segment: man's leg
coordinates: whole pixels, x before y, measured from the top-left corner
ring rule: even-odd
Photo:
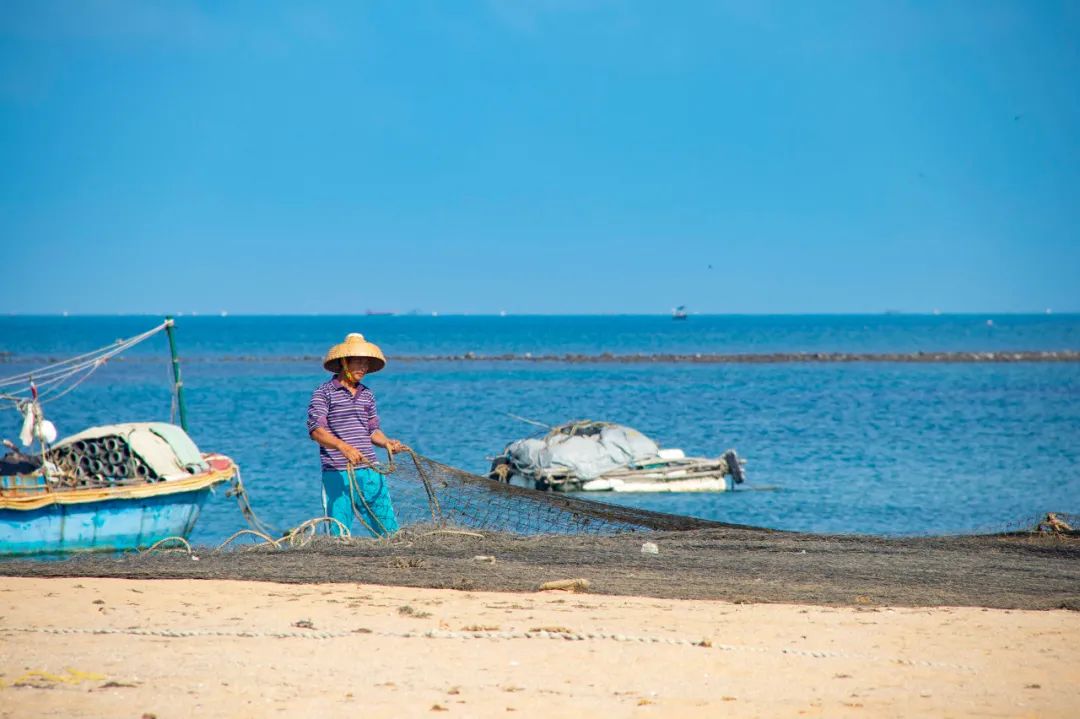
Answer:
[[[323,499],[324,515],[335,519],[347,528],[351,528],[353,517],[347,477],[344,472],[324,470],[322,474],[323,486]],[[341,527],[335,523],[330,523],[330,533],[334,536],[341,536],[342,532]]]
[[[356,469],[357,486],[362,490],[363,500],[356,498],[357,508],[364,520],[377,535],[387,536],[397,532],[399,528],[390,497],[386,479],[383,475],[371,469]]]

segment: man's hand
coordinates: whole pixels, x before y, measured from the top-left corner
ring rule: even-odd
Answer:
[[[377,430],[371,434],[372,443],[376,446],[383,447],[387,449],[391,452],[407,451],[409,448],[398,440],[390,439],[381,430]]]
[[[344,455],[348,462],[355,466],[362,466],[370,464],[360,451],[338,438],[325,427],[316,427],[310,434],[311,438],[323,447],[339,451]]]
[[[368,464],[368,462],[361,452],[357,449],[343,442],[339,450],[344,455],[348,462],[354,466],[362,466]]]

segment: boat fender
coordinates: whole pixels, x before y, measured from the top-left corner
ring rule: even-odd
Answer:
[[[19,409],[23,413],[24,421],[19,438],[24,447],[30,447],[35,438],[48,444],[54,442],[57,437],[57,430],[52,422],[43,418],[40,408],[35,402],[27,402]]]

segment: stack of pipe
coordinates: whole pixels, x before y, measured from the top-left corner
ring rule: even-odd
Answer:
[[[80,440],[53,450],[52,459],[71,483],[80,486],[103,485],[140,479],[147,481],[156,481],[156,475],[137,455],[131,452],[126,441],[120,436],[106,436],[99,438]]]

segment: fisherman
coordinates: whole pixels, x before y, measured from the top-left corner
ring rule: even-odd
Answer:
[[[374,468],[377,463],[374,447],[379,446],[396,453],[408,448],[400,442],[387,437],[381,429],[374,396],[370,389],[361,382],[365,376],[383,369],[386,363],[382,350],[358,333],[349,333],[343,342],[330,348],[323,362],[324,368],[335,376],[316,388],[309,403],[307,425],[310,437],[319,445],[322,473],[324,514],[342,524],[331,523],[331,534],[340,535],[342,526],[351,528],[354,512],[368,531],[377,536],[388,536],[399,529],[390,497],[385,476]]]

